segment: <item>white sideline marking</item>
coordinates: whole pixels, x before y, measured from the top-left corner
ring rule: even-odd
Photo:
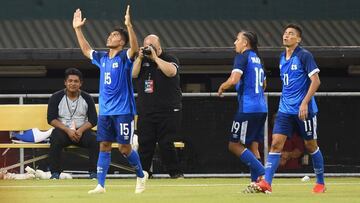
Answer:
[[[15,185],[0,185],[0,188],[56,188],[63,187],[61,188],[72,187],[93,187],[94,185],[95,184],[79,185],[76,184],[72,185],[21,185],[23,186]],[[171,184],[159,185],[153,184],[155,185],[147,185],[150,187],[210,187],[229,186],[245,186],[249,184]],[[277,183],[279,184],[274,184],[272,185],[281,186],[298,186],[311,185],[314,183]],[[360,182],[348,183],[350,182],[337,182],[335,183],[326,183],[326,185],[360,185]],[[106,185],[106,187],[134,187],[134,185],[117,185],[109,184],[111,185]]]

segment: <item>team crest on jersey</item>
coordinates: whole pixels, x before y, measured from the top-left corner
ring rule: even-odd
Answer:
[[[292,64],[291,66],[291,70],[297,70],[297,65],[296,64]]]
[[[112,64],[112,68],[118,68],[118,63],[116,62]]]

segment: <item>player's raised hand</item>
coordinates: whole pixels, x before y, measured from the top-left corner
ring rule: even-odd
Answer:
[[[86,18],[82,19],[82,14],[80,9],[78,9],[74,12],[73,23],[73,27],[74,29],[82,27],[85,24]]]
[[[130,5],[128,5],[127,8],[125,18],[125,25],[128,26],[126,27],[131,26],[130,10]]]

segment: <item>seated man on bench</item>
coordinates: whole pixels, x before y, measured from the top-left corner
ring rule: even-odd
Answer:
[[[75,145],[81,147],[87,148],[89,153],[90,169],[89,167],[90,178],[93,179],[97,177],[96,168],[99,150],[99,145],[96,139],[96,134],[90,129],[97,125],[97,115],[94,101],[90,95],[80,89],[83,81],[82,74],[78,69],[70,68],[65,71],[65,89],[58,91],[51,96],[48,103],[47,118],[49,124],[55,128],[52,132],[50,138],[50,144],[49,159],[51,174],[51,179],[58,179],[61,172],[61,165],[60,167],[62,149],[70,145]]]

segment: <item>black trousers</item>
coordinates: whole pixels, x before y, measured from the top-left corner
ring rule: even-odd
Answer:
[[[180,166],[179,161],[176,150],[173,143],[175,141],[178,139],[177,134],[179,130],[181,122],[181,111],[176,112],[172,111],[170,112],[166,112],[147,114],[138,116],[137,126],[139,147],[138,151],[143,169],[146,171],[150,170],[157,142],[158,143],[160,154],[161,159],[165,166],[168,172],[171,176],[175,174],[182,173]]]
[[[63,148],[64,148],[70,145],[74,145],[88,149],[89,157],[89,172],[96,172],[97,162],[99,150],[99,144],[96,140],[96,134],[93,130],[88,130],[84,132],[79,142],[77,143],[73,142],[64,131],[60,130],[62,129],[55,128],[52,132],[50,139],[49,161],[51,173],[55,172],[59,173],[62,171],[61,164],[61,156]]]

